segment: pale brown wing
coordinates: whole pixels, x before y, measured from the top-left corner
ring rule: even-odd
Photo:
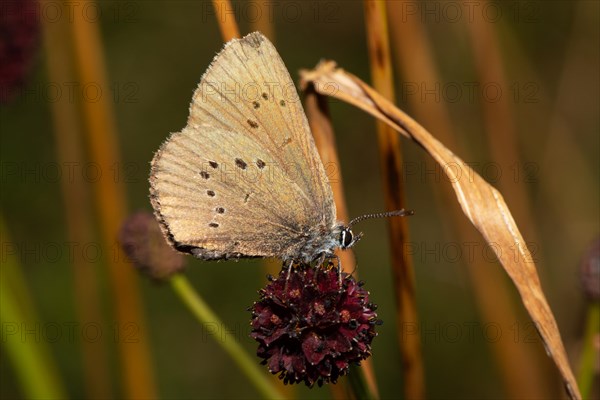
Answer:
[[[327,240],[335,224],[335,209],[330,188],[295,88],[287,70],[272,44],[261,33],[253,33],[241,39],[229,42],[215,58],[203,77],[193,97],[187,126],[181,132],[173,134],[155,155],[150,178],[152,203],[165,233],[176,248],[193,253],[200,258],[211,259],[245,256],[277,256],[284,259],[297,258],[305,242],[322,236]]]

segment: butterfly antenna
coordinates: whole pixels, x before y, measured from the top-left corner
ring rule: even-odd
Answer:
[[[414,210],[408,210],[400,209],[402,210],[397,210],[385,212],[370,214],[363,215],[355,218],[349,222],[348,227],[352,227],[355,224],[363,220],[367,219],[378,218],[395,217],[410,216],[414,214]]]

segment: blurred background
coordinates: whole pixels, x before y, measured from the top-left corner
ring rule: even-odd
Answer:
[[[98,2],[2,1],[0,34],[1,78],[0,134],[1,178],[2,345],[0,356],[1,398],[26,398],[31,394],[17,372],[19,363],[27,363],[29,345],[38,346],[53,374],[51,381],[67,397],[123,397],[135,393],[163,398],[254,398],[258,394],[218,345],[219,332],[196,322],[168,284],[158,284],[137,273],[121,254],[115,237],[123,218],[137,210],[151,211],[148,194],[149,161],[165,138],[185,126],[190,98],[208,64],[224,45],[211,1],[102,1]],[[592,276],[591,289],[598,283],[599,193],[599,101],[600,3],[593,1],[513,2],[389,1],[388,24],[395,82],[395,102],[502,192],[534,256],[544,291],[556,318],[574,373],[578,375],[589,301],[580,279],[582,264]],[[521,303],[520,298],[486,243],[461,213],[444,172],[417,146],[403,139],[403,179],[408,208],[414,209],[406,248],[414,263],[419,324],[396,325],[386,221],[374,219],[359,226],[365,235],[355,248],[359,272],[384,323],[373,343],[373,365],[382,398],[398,397],[403,387],[398,341],[412,334],[421,337],[427,396],[433,398],[559,398],[564,395],[561,381]],[[242,34],[261,28],[274,43],[295,81],[300,69],[313,68],[321,58],[335,60],[341,67],[370,83],[364,4],[360,1],[233,2],[224,14],[237,20]],[[351,217],[384,209],[375,124],[371,117],[333,99],[329,103]],[[201,262],[188,257],[186,275],[251,355],[257,347],[249,335],[249,307],[266,281],[263,261]],[[286,393],[297,398],[332,398],[327,386],[311,390],[299,385]],[[130,382],[139,382],[145,389],[131,391]],[[9,345],[16,337],[21,354]],[[598,398],[598,368],[594,394]]]

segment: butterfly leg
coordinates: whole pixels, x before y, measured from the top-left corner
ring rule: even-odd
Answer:
[[[285,284],[284,290],[284,294],[285,292],[287,297],[288,286],[288,283],[290,279],[291,275],[291,272],[293,264],[293,260],[292,260],[289,265],[288,267]]]
[[[340,259],[339,256],[338,256],[334,254],[334,255],[331,256],[331,258],[336,260],[337,262],[338,279],[339,287],[339,291],[341,292],[343,291],[342,282],[342,264]]]
[[[323,270],[323,265],[326,258],[326,253],[321,253],[321,254],[313,259],[310,263],[310,265],[314,268],[313,283],[316,283],[318,280],[318,275],[321,271],[322,268]]]

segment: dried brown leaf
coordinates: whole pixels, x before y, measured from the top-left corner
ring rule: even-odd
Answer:
[[[568,394],[574,399],[582,399],[571,370],[555,319],[543,293],[532,256],[501,194],[464,162],[415,121],[357,77],[340,69],[331,61],[323,61],[313,71],[302,71],[303,87],[312,84],[319,93],[338,98],[363,110],[389,125],[406,137],[416,142],[430,154],[442,168],[449,178],[463,211],[490,246],[517,288],[523,302],[542,338],[547,352],[553,360],[561,374]]]

